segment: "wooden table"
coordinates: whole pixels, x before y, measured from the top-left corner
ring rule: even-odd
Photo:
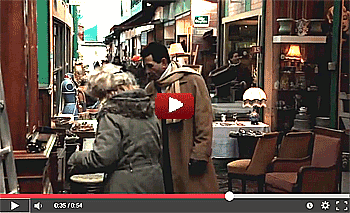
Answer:
[[[262,137],[262,135],[257,136],[243,135],[236,135],[230,134],[231,139],[232,138],[236,138],[237,140],[239,152],[238,158],[245,159],[251,159],[253,155],[255,148],[257,142],[260,137]]]
[[[72,133],[76,134],[80,139],[87,138],[95,138],[95,131],[72,131]]]

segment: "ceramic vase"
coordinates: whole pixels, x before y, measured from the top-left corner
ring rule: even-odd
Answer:
[[[258,125],[259,119],[260,119],[260,115],[258,114],[256,109],[254,107],[253,112],[250,113],[249,117],[252,125]]]
[[[310,19],[309,32],[310,35],[318,35],[322,34],[323,30],[322,29],[322,23],[326,20],[324,19]]]
[[[278,30],[281,35],[291,35],[293,31],[293,26],[295,22],[294,19],[290,18],[278,18],[277,21],[279,24],[279,28]]]

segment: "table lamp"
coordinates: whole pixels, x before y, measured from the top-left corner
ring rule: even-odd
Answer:
[[[300,50],[300,46],[298,45],[290,45],[290,46],[285,58],[293,61],[301,61],[299,62],[304,63],[304,61],[301,54]]]
[[[169,51],[169,55],[173,57],[175,56],[177,62],[177,56],[181,54],[184,54],[185,53],[183,49],[181,44],[179,43],[174,43],[170,45]]]
[[[249,88],[244,92],[243,97],[243,107],[249,107],[253,108],[253,110],[250,115],[251,124],[253,125],[257,125],[259,121],[260,117],[258,112],[258,108],[264,107],[268,106],[266,104],[266,94],[261,88],[252,86],[254,87],[251,87]]]

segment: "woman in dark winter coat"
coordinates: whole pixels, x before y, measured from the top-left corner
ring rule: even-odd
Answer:
[[[68,162],[71,167],[71,174],[82,173],[106,172],[107,176],[104,193],[164,193],[163,179],[160,161],[162,149],[160,127],[154,114],[154,108],[152,103],[143,89],[139,89],[133,76],[128,73],[123,73],[111,74],[111,72],[104,72],[102,68],[101,72],[90,77],[88,85],[87,92],[101,100],[101,106],[98,118],[98,125],[93,150],[89,151],[78,151],[72,154]]]

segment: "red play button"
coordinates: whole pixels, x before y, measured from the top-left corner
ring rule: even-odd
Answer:
[[[155,113],[159,120],[160,119],[191,119],[194,113],[194,98],[191,93],[158,93],[155,100]]]

